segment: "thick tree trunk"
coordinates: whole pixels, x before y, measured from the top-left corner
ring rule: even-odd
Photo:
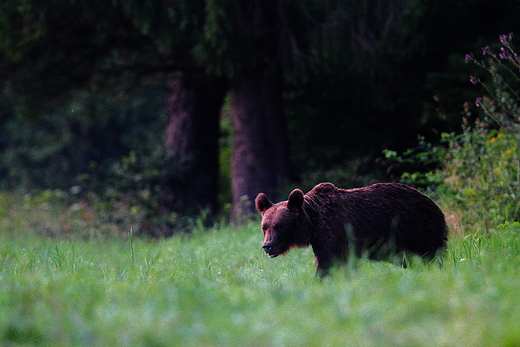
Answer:
[[[170,161],[169,193],[163,208],[185,216],[196,216],[205,208],[211,213],[217,211],[218,178],[219,174],[218,147],[220,110],[227,90],[227,83],[222,80],[201,75],[187,74],[171,82],[167,104],[169,119],[166,131],[166,144],[167,154]]]
[[[254,212],[254,205],[253,201],[258,193],[263,192],[273,199],[277,199],[279,188],[287,182],[290,174],[289,155],[285,121],[283,116],[282,93],[282,85],[280,75],[263,71],[235,76],[231,82],[231,99],[232,115],[234,126],[232,168],[232,187],[233,203],[232,220],[236,223],[240,223]]]

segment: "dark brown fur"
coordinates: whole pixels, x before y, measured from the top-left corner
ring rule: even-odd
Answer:
[[[346,190],[337,188],[332,183],[320,183],[307,194],[298,189],[293,190],[289,196],[288,200],[274,204],[261,192],[256,199],[256,207],[262,216],[262,228],[264,235],[263,249],[271,258],[285,253],[293,247],[304,247],[311,245],[316,256],[318,275],[325,275],[334,263],[346,263],[350,255],[378,260],[387,260],[393,256],[401,256],[406,253],[416,254],[427,259],[431,259],[446,247],[448,232],[443,213],[432,200],[412,187],[396,183],[381,183],[362,188]]]

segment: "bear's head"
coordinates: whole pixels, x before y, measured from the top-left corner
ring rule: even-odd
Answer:
[[[263,249],[271,258],[282,255],[288,251],[293,247],[305,247],[309,245],[309,238],[303,227],[305,222],[306,216],[303,206],[304,202],[304,195],[301,190],[295,189],[290,194],[288,200],[275,204],[270,201],[264,193],[260,193],[255,200],[256,208],[262,215],[262,222],[261,226],[264,236]]]

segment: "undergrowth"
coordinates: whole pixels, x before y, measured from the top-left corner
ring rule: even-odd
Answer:
[[[520,222],[520,204],[518,198],[520,194],[520,125],[519,91],[520,83],[520,61],[513,48],[513,33],[500,36],[500,53],[496,54],[488,45],[482,49],[482,59],[472,53],[465,56],[466,62],[479,65],[489,78],[470,76],[471,83],[481,86],[487,94],[475,99],[476,112],[472,110],[468,102],[464,104],[464,115],[461,134],[443,134],[439,144],[434,146],[421,139],[418,151],[410,150],[400,154],[389,150],[385,151],[386,158],[399,165],[406,165],[410,168],[416,167],[421,169],[406,171],[400,178],[402,182],[420,187],[433,194],[440,204],[454,233],[465,234],[476,232],[485,233],[493,232],[498,224]]]

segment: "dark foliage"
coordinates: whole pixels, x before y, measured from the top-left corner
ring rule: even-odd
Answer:
[[[0,179],[2,188],[70,188],[78,183],[77,177],[87,173],[102,185],[115,165],[134,152],[144,172],[163,172],[166,162],[143,159],[153,153],[169,151],[164,134],[169,117],[165,87],[182,74],[220,76],[236,95],[245,95],[246,83],[238,83],[252,75],[257,78],[274,74],[277,96],[267,93],[234,103],[236,121],[242,109],[261,122],[269,113],[279,120],[274,127],[256,127],[267,133],[251,143],[269,142],[263,158],[255,158],[247,171],[267,170],[265,177],[241,175],[243,189],[234,192],[235,205],[244,196],[254,196],[259,189],[257,182],[269,182],[267,191],[277,195],[285,182],[298,178],[306,188],[326,179],[350,186],[388,178],[374,171],[374,159],[387,147],[399,152],[415,145],[418,133],[433,141],[444,131],[459,131],[462,105],[474,91],[467,84],[468,67],[463,61],[464,54],[481,46],[481,42],[516,29],[520,6],[517,1],[463,0],[440,0],[272,1],[227,0],[223,1],[89,1],[81,0],[54,2],[29,0],[20,5],[18,1],[5,1],[0,4],[0,118],[3,128],[0,134]],[[167,215],[199,210],[209,204],[216,211],[217,180],[213,179],[210,185],[211,196],[200,207],[192,201],[172,199],[175,190],[185,195],[188,186],[199,191],[192,198],[197,202],[208,185],[193,172],[207,171],[218,176],[218,153],[216,149],[189,170],[183,165],[199,156],[189,153],[175,161],[175,175],[164,177],[159,185],[170,198],[156,198],[164,203],[163,207],[143,205],[151,209],[169,208]],[[238,144],[220,137],[214,116],[211,127],[213,147],[220,142]],[[285,148],[285,125],[289,132],[290,153]],[[246,138],[256,129],[246,129],[236,137]],[[95,176],[89,169],[92,162],[97,167]],[[158,185],[151,174],[150,189]],[[234,168],[244,162],[237,156]],[[125,187],[132,190],[130,177]],[[226,93],[219,86],[218,95]]]

